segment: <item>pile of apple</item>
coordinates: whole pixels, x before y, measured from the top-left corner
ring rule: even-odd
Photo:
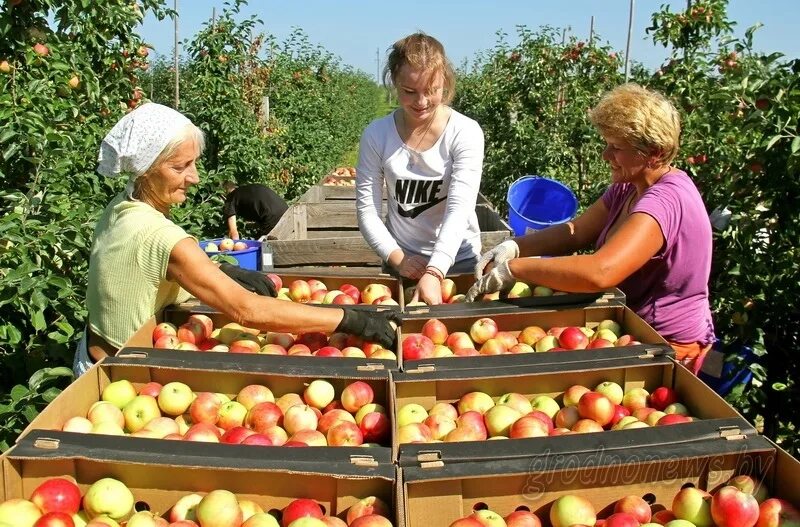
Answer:
[[[261,335],[259,330],[242,326],[236,323],[229,323],[216,329],[211,318],[202,314],[192,314],[185,323],[179,327],[167,322],[160,323],[153,329],[152,338],[154,348],[163,349],[277,355],[292,355],[330,357],[345,357],[387,359],[397,360],[395,353],[375,343],[365,341],[360,337],[343,333],[334,333],[329,336],[319,332],[312,332],[295,335],[289,333],[271,332]]]
[[[495,400],[484,392],[469,392],[454,403],[438,402],[429,410],[416,403],[405,404],[397,412],[397,443],[416,443],[473,441],[554,436],[575,433],[587,433],[677,424],[692,421],[685,406],[679,402],[676,391],[666,386],[657,387],[651,394],[643,388],[634,388],[625,393],[617,382],[604,381],[592,390],[582,385],[573,385],[561,394],[562,405],[549,395],[538,395],[530,399],[521,393],[506,393]]]
[[[337,400],[334,386],[326,380],[318,379],[309,382],[302,394],[288,393],[276,398],[272,391],[264,385],[254,384],[243,387],[233,399],[224,394],[209,392],[193,392],[189,386],[181,382],[170,382],[164,385],[154,382],[143,384],[138,391],[130,381],[123,379],[108,384],[102,392],[101,399],[91,406],[85,417],[77,416],[68,419],[62,427],[64,431],[178,440],[276,446],[352,446],[386,444],[389,439],[389,421],[385,408],[374,402],[374,391],[370,385],[362,381],[352,382],[343,389]]]
[[[615,503],[612,514],[602,519],[598,519],[598,514],[591,502],[578,495],[565,495],[555,500],[550,507],[549,518],[551,527],[601,526],[606,527],[723,527],[786,527],[800,525],[800,512],[787,501],[777,498],[767,498],[766,487],[749,476],[744,475],[733,478],[715,492],[711,493],[690,486],[679,491],[673,500],[671,510],[659,505],[653,507],[641,497],[634,495],[624,497]],[[504,518],[489,510],[481,510],[451,523],[449,527],[541,527],[541,522],[535,514],[525,511],[515,512]]]
[[[225,238],[220,241],[219,245],[213,242],[208,242],[205,247],[205,252],[209,253],[213,253],[235,251],[241,251],[249,249],[248,245],[243,241],[235,241],[229,238]]]
[[[542,286],[535,286],[532,288],[529,284],[522,282],[516,282],[512,288],[505,296],[498,292],[483,295],[479,300],[486,301],[498,300],[502,297],[511,299],[535,296],[544,297],[562,293],[556,293],[552,289]],[[462,303],[465,299],[465,293],[458,293],[456,284],[451,278],[446,278],[441,281],[441,295],[443,304]],[[404,291],[406,299],[412,299],[415,292],[416,286],[409,286]],[[416,301],[410,302],[406,306],[426,305],[423,301]]]
[[[344,283],[339,288],[330,290],[324,282],[318,279],[296,279],[285,287],[281,277],[272,273],[267,273],[268,278],[273,282],[278,293],[277,298],[300,303],[317,304],[350,305],[358,304],[367,305],[399,305],[397,301],[393,299],[391,289],[384,284],[376,283],[369,284],[361,291],[355,285]]]
[[[485,317],[477,320],[472,324],[468,332],[449,332],[445,324],[437,319],[430,319],[423,326],[420,334],[410,334],[404,338],[401,346],[403,360],[416,360],[442,357],[491,355],[573,350],[635,345],[640,343],[630,335],[622,334],[621,325],[612,319],[602,320],[594,330],[584,326],[553,327],[546,330],[538,326],[528,326],[519,332],[511,331],[500,331],[498,325],[492,318]]]
[[[325,515],[321,506],[315,500],[306,498],[295,499],[280,511],[280,520],[252,500],[237,499],[236,495],[226,490],[213,490],[204,495],[193,493],[180,498],[163,517],[157,512],[146,511],[134,512],[136,500],[130,489],[121,481],[108,477],[94,482],[83,496],[73,480],[65,478],[50,478],[38,486],[28,499],[16,498],[0,503],[0,527],[391,527],[389,506],[374,495],[363,498],[350,507],[343,515],[346,520]]]
[[[338,167],[329,174],[324,177],[322,181],[322,185],[331,186],[354,186],[355,184],[356,169],[353,167]]]

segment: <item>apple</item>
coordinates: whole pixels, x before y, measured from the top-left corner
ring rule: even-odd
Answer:
[[[264,431],[261,435],[263,435],[269,439],[273,445],[279,446],[283,445],[287,442],[289,438],[287,433],[282,427],[278,426],[273,426]]]
[[[300,405],[304,405],[305,403],[300,395],[291,392],[285,394],[277,399],[275,403],[280,409],[283,416],[291,406]]]
[[[490,437],[501,436],[509,437],[512,425],[521,418],[523,414],[513,407],[505,404],[497,404],[485,412],[484,419],[487,431]]]
[[[541,527],[541,522],[535,514],[527,510],[517,510],[505,516],[506,527]]]
[[[597,330],[606,330],[611,331],[614,335],[613,341],[616,341],[619,336],[622,335],[622,330],[621,326],[617,321],[610,319],[604,319],[597,325]]]
[[[375,514],[364,516],[355,519],[348,527],[394,527],[390,520],[383,516]]]
[[[197,519],[196,514],[196,508],[204,496],[194,493],[180,497],[170,510],[169,519],[172,523],[184,520],[188,520],[193,521]]]
[[[112,478],[102,478],[90,486],[83,498],[83,506],[89,516],[94,517],[105,514],[116,521],[126,518],[133,510],[135,500],[133,494],[124,483]]]
[[[449,527],[483,527],[483,524],[476,518],[472,516],[461,518],[451,523],[450,523]]]
[[[508,437],[513,438],[547,437],[550,433],[547,425],[539,418],[529,415],[525,415],[513,423],[509,430]]]
[[[402,354],[404,360],[416,360],[432,358],[434,354],[434,342],[428,337],[422,334],[414,334],[406,337],[402,343]]]
[[[230,345],[228,352],[231,353],[257,353],[261,352],[262,347],[259,342],[254,341],[250,338],[234,340]]]
[[[471,411],[475,411],[481,414],[485,414],[488,410],[494,406],[495,404],[491,397],[487,394],[483,392],[471,392],[461,397],[457,403],[457,407],[459,415],[462,415],[467,412]]]
[[[491,338],[484,342],[479,350],[481,355],[498,355],[507,353],[506,347],[499,339],[495,338]]]
[[[445,342],[445,345],[451,349],[454,350],[462,348],[474,348],[474,344],[472,340],[468,334],[464,332],[454,332],[450,333]]]
[[[332,402],[335,396],[335,390],[332,384],[326,380],[316,379],[309,384],[304,391],[303,396],[305,402],[309,405],[319,409],[323,408]],[[326,348],[320,348],[319,351]]]
[[[274,394],[270,389],[263,385],[256,384],[252,384],[244,387],[240,390],[236,396],[236,401],[240,403],[248,410],[252,409],[257,404],[263,402],[275,402]]]
[[[12,69],[10,63],[6,60],[2,60],[4,61],[0,61],[0,72],[6,74],[10,73]]]
[[[36,43],[33,47],[33,51],[39,56],[41,57],[46,56],[49,54],[49,50],[47,46],[41,43]]]
[[[624,512],[615,512],[606,518],[603,527],[638,527],[641,525],[634,515]]]
[[[528,345],[533,346],[542,338],[547,335],[543,328],[536,326],[527,326],[521,331],[517,337],[518,341]]]
[[[626,408],[620,404],[615,405],[614,414],[611,421],[611,426],[615,425],[619,422],[625,417],[630,415],[630,411]]]
[[[429,415],[442,415],[451,419],[455,420],[458,416],[458,412],[455,406],[452,404],[444,402],[436,402],[433,406],[428,412]]]
[[[157,399],[159,407],[163,413],[174,416],[178,416],[186,412],[189,408],[194,398],[194,394],[189,386],[181,382],[173,381],[164,385]]]
[[[665,407],[663,411],[667,414],[677,414],[685,416],[689,416],[689,411],[687,407],[680,403],[672,403]]]
[[[156,340],[153,345],[155,349],[176,349],[180,342],[177,336],[165,335]]]
[[[150,433],[154,438],[163,438],[171,434],[179,434],[180,432],[178,423],[173,419],[169,417],[157,417],[146,424],[142,430]]]
[[[414,423],[421,423],[425,421],[429,415],[426,409],[420,405],[415,403],[411,403],[405,405],[398,410],[396,418],[397,426],[400,427]]]
[[[210,338],[212,334],[214,329],[214,325],[212,320],[209,316],[202,314],[191,314],[187,320],[187,324],[195,324],[200,325],[203,329],[203,338],[206,339]]]
[[[208,423],[198,423],[196,424],[192,424],[184,434],[183,439],[188,441],[219,443],[222,434],[216,426]]]
[[[535,343],[534,348],[535,352],[546,352],[558,347],[559,343],[556,336],[551,335],[546,335]]]
[[[431,441],[433,437],[432,432],[428,426],[423,423],[413,423],[398,427],[397,432],[397,443],[426,443]]]
[[[294,343],[298,344],[302,344],[307,346],[311,352],[316,351],[321,348],[328,345],[328,339],[327,335],[321,332],[308,332],[299,335]]]
[[[264,401],[256,404],[248,411],[245,418],[245,422],[247,426],[258,433],[262,433],[268,429],[279,424],[283,418],[284,413],[277,404],[268,401]]]
[[[223,251],[228,251],[233,250],[234,244],[235,244],[234,240],[233,240],[229,238],[225,238],[220,241],[219,246],[220,250]]]
[[[643,499],[636,495],[630,495],[622,498],[615,503],[614,508],[614,513],[626,513],[631,515],[635,518],[637,522],[642,524],[650,522],[651,518],[651,506]]]
[[[495,512],[488,509],[475,510],[470,516],[473,517],[484,527],[506,527],[506,524],[503,518]]]
[[[386,414],[378,412],[370,412],[363,417],[359,425],[361,431],[365,442],[381,444],[387,440],[390,432],[390,423]]]
[[[770,498],[763,501],[759,508],[759,517],[755,527],[796,527],[800,526],[800,511],[789,502],[779,498]]]
[[[422,422],[430,429],[433,440],[443,440],[451,431],[455,430],[457,426],[455,420],[442,414],[434,414],[429,416]]]
[[[80,508],[81,502],[81,494],[80,490],[74,482],[64,478],[52,478],[47,480],[34,489],[30,496],[30,501],[33,503],[45,514],[52,512],[66,513],[71,516],[77,513]]]
[[[125,427],[125,419],[122,411],[112,403],[105,401],[97,401],[90,406],[87,416],[88,420],[94,425],[102,423],[113,423],[120,428]]]
[[[361,300],[361,292],[356,286],[351,284],[346,283],[340,285],[339,288],[341,291],[353,299],[353,303],[358,304]],[[369,303],[368,301],[364,303]]]
[[[219,247],[216,243],[212,242],[208,242],[205,246],[204,251],[207,253],[215,253],[219,252]]]
[[[649,393],[643,388],[633,388],[624,394],[622,404],[627,409],[632,412],[639,408],[644,408],[648,406]]]
[[[318,419],[317,415],[309,405],[296,405],[289,408],[284,415],[283,424],[286,431],[289,435],[293,435],[303,430],[316,430],[318,423]]]
[[[531,404],[532,410],[537,410],[542,412],[549,416],[552,419],[560,409],[560,407],[556,401],[552,397],[545,395],[539,395],[531,399]]]
[[[203,423],[216,424],[219,418],[219,411],[222,403],[215,393],[207,392],[199,392],[189,407],[189,413],[194,423]]]
[[[507,350],[510,353],[516,354],[523,353],[534,353],[535,351],[533,347],[527,344],[522,343],[518,343]]]
[[[577,433],[590,433],[601,432],[604,430],[602,425],[601,425],[596,421],[592,419],[585,419],[580,419],[571,427],[570,431]]]
[[[219,416],[216,425],[226,431],[232,428],[243,425],[247,415],[248,411],[242,404],[236,401],[229,401],[222,404],[218,413]]]
[[[319,417],[317,429],[323,434],[327,434],[328,430],[341,422],[349,422],[354,424],[358,424],[352,415],[348,412],[342,409],[333,409],[324,413],[320,419]]]
[[[532,405],[528,398],[521,394],[511,392],[513,393],[507,393],[501,396],[497,401],[497,405],[507,405],[517,410],[521,415],[525,415],[533,411]]]
[[[296,279],[289,286],[289,297],[296,302],[306,303],[310,298],[312,293],[311,288],[307,281],[300,279]]]
[[[677,520],[674,514],[669,510],[661,510],[653,513],[651,520],[650,527],[654,523],[657,525],[665,525],[672,521],[684,522],[688,524],[690,522],[685,522],[685,520]],[[691,523],[689,525],[684,527],[691,527]],[[680,527],[679,525],[674,527]]]
[[[558,341],[561,346],[569,350],[581,349],[585,349],[589,343],[589,338],[577,327],[572,326],[564,328],[558,338]]]
[[[250,500],[243,499],[238,501],[239,506],[242,511],[242,521],[245,521],[254,515],[258,513],[263,513],[264,511],[262,507],[254,501]]]
[[[263,512],[258,512],[249,517],[242,525],[242,527],[280,527],[280,525],[275,517],[270,514]]]
[[[204,496],[198,504],[195,510],[197,521],[201,526],[218,527],[240,527],[243,521],[243,513],[236,496],[228,490],[217,489],[219,490],[213,490]]]
[[[613,404],[618,405],[622,403],[624,392],[621,386],[617,383],[610,381],[603,381],[595,387],[595,391],[607,397]]]
[[[687,487],[680,490],[673,499],[672,508],[671,508],[677,519],[689,521],[698,527],[710,527],[715,525],[711,515],[711,495],[707,492],[694,487]]]
[[[94,424],[90,433],[94,434],[111,435],[116,435],[121,436],[125,435],[124,429],[117,424],[117,423],[106,421]]]
[[[140,511],[133,514],[129,519],[125,525],[125,527],[168,527],[168,521],[149,511]]]
[[[482,344],[488,340],[495,337],[498,332],[498,327],[495,321],[490,318],[485,317],[477,320],[470,326],[469,334],[472,340],[476,344]]]
[[[162,416],[156,398],[149,395],[137,395],[134,399],[125,406],[123,410],[123,414],[125,421],[125,428],[130,432],[136,432],[142,429],[151,421]]]
[[[428,319],[423,326],[421,330],[421,334],[431,340],[435,344],[445,344],[449,335],[448,330],[444,323],[437,319]]]
[[[151,381],[141,386],[138,391],[138,395],[149,395],[153,397],[157,398],[162,388],[162,384],[154,381]]]
[[[62,428],[63,431],[78,433],[89,433],[91,430],[93,425],[91,421],[86,418],[78,416],[76,416],[67,420],[64,424]]]
[[[616,347],[629,346],[639,345],[641,342],[636,341],[633,336],[627,334],[619,337],[614,344]]]
[[[613,341],[610,341],[603,338],[596,338],[589,342],[586,349],[590,349],[607,348],[614,347]]]
[[[123,379],[108,384],[103,390],[101,394],[101,400],[109,402],[121,410],[138,395],[133,384],[129,380]]]
[[[294,336],[290,333],[272,332],[268,332],[264,340],[265,344],[273,344],[278,345],[284,348],[287,348],[294,344],[295,340]]]
[[[328,445],[333,446],[358,446],[364,443],[363,433],[357,424],[345,421],[343,421],[336,424],[328,430],[326,436]]]
[[[378,515],[386,517],[390,516],[390,510],[387,504],[380,499],[374,496],[368,496],[370,497],[363,498],[348,508],[346,516],[346,523],[349,525],[358,518],[370,515]]]
[[[488,437],[488,432],[485,425],[485,420],[483,415],[477,411],[467,411],[459,416],[456,421],[457,429],[464,428],[474,431],[475,440],[486,440]]]
[[[283,285],[282,279],[277,274],[271,273],[267,273],[267,277],[271,280],[275,287],[276,291],[281,289]]]
[[[567,406],[558,411],[553,418],[555,426],[561,428],[566,428],[570,429],[581,419],[576,406]]]
[[[563,395],[563,402],[564,406],[577,406],[579,402],[583,395],[591,391],[590,389],[582,385],[573,385],[566,389]]]
[[[182,342],[196,345],[206,339],[209,335],[206,334],[206,327],[200,322],[196,320],[192,321],[188,321],[180,326],[177,331],[177,338]]]
[[[615,404],[605,396],[597,392],[591,391],[587,391],[580,399],[577,406],[579,415],[583,418],[595,421],[601,426],[605,426],[609,424],[614,416],[615,408]]]
[[[322,509],[318,503],[312,499],[302,498],[291,501],[282,511],[281,518],[281,527],[288,527],[291,523],[300,518],[310,517],[320,519],[324,516]]]
[[[177,336],[177,329],[175,325],[171,323],[166,322],[162,322],[157,325],[154,329],[152,335],[152,339],[154,343],[160,338],[164,336]]]
[[[753,495],[759,503],[761,503],[768,498],[768,491],[766,487],[762,482],[747,475],[739,475],[731,478],[725,485],[731,485],[746,493]]]
[[[348,411],[354,413],[358,411],[363,406],[372,402],[374,398],[374,391],[370,385],[362,381],[357,381],[350,384],[343,389],[340,398],[343,408]]]
[[[248,249],[248,247],[246,243],[242,241],[236,241],[233,246],[232,249],[234,251],[243,251]]]
[[[717,527],[753,527],[759,519],[759,505],[756,499],[753,495],[746,493],[733,486],[725,486],[713,494],[710,508],[712,518]]]
[[[582,497],[573,495],[566,495],[560,497],[553,502],[550,509],[550,522],[553,527],[567,527],[579,525],[594,526],[597,519],[595,510],[591,502]]]
[[[529,284],[523,282],[517,281],[512,287],[509,291],[507,295],[508,298],[519,298],[530,297],[533,293],[531,288]]]
[[[674,403],[678,402],[678,396],[674,389],[664,386],[660,386],[654,390],[650,395],[649,404],[657,410],[663,411],[668,406]]]
[[[373,283],[368,285],[367,285],[361,293],[361,303],[368,304],[373,304],[375,300],[385,296],[392,296],[391,290],[384,284]],[[344,291],[343,287],[339,287]]]
[[[18,498],[14,498],[0,503],[0,524],[5,524],[15,527],[33,527],[37,521],[42,516],[42,512],[35,504],[28,500]]]

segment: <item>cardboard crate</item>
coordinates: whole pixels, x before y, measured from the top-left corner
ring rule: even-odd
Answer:
[[[558,309],[544,310],[532,312],[503,312],[468,314],[434,313],[424,318],[404,316],[397,351],[401,369],[412,370],[422,368],[435,371],[474,366],[505,368],[517,366],[592,360],[613,360],[622,356],[655,355],[672,355],[672,350],[660,335],[630,308],[615,302],[584,307],[564,306]],[[508,331],[516,336],[527,326],[541,326],[545,331],[553,327],[584,326],[595,329],[601,321],[608,319],[618,322],[624,333],[632,336],[643,345],[553,352],[470,356],[455,356],[407,361],[402,358],[403,341],[409,336],[420,333],[425,323],[432,318],[436,318],[444,323],[449,332],[468,332],[475,321],[485,317],[490,318],[497,323],[499,331]]]
[[[520,298],[509,298],[503,293],[498,300],[480,300],[470,303],[459,302],[443,304],[434,306],[422,305],[407,305],[411,298],[411,288],[416,288],[416,281],[401,277],[401,286],[405,293],[406,302],[403,306],[403,310],[406,315],[413,318],[424,318],[484,313],[488,315],[496,313],[509,313],[572,306],[586,306],[594,304],[605,304],[612,303],[625,304],[626,296],[619,288],[613,288],[606,291],[591,293],[575,293],[557,292],[550,296],[532,296]],[[466,294],[470,288],[476,281],[473,273],[459,273],[446,276],[455,283],[455,294]]]
[[[666,436],[658,448],[630,445],[618,450],[589,451],[580,449],[564,454],[531,455],[510,459],[490,459],[469,463],[450,463],[446,460],[434,461],[418,466],[401,468],[400,475],[405,498],[404,515],[407,527],[444,526],[479,509],[488,508],[504,517],[519,508],[536,513],[544,526],[550,527],[549,510],[555,500],[564,495],[577,495],[589,500],[598,512],[598,518],[605,518],[613,512],[613,503],[627,495],[636,495],[645,498],[655,511],[670,508],[675,495],[686,485],[712,491],[720,487],[734,475],[747,474],[761,479],[774,491],[772,495],[784,498],[800,507],[800,463],[761,436],[747,436],[734,439],[713,439],[674,444]]]
[[[179,359],[198,360],[212,360],[222,368],[237,368],[236,364],[243,361],[251,367],[285,368],[312,367],[325,367],[336,368],[341,366],[358,369],[364,371],[395,370],[399,368],[399,359],[302,356],[292,356],[236,353],[211,353],[202,351],[154,349],[152,337],[153,331],[159,323],[168,322],[180,326],[194,313],[205,314],[211,318],[215,328],[223,326],[232,321],[229,317],[206,305],[189,303],[167,307],[163,312],[151,318],[124,343],[122,349],[136,349],[144,351],[159,351],[163,354],[176,354]],[[377,310],[392,309],[392,306],[381,306]]]
[[[343,365],[329,365],[322,367],[274,365],[252,359],[256,357],[242,355],[235,361],[224,360],[223,354],[209,353],[197,360],[185,354],[158,350],[122,349],[116,357],[107,357],[70,385],[33,420],[19,437],[23,438],[34,430],[45,430],[80,441],[93,435],[60,431],[67,419],[76,416],[85,417],[92,404],[101,399],[102,390],[112,382],[122,379],[129,379],[138,390],[144,384],[154,381],[163,384],[175,381],[186,383],[194,392],[224,393],[232,398],[244,387],[251,384],[265,384],[277,397],[292,392],[302,395],[306,384],[315,379],[327,379],[335,386],[337,398],[345,385],[357,380],[367,382],[374,389],[374,402],[382,405],[390,416],[389,377],[386,371],[363,371]],[[388,445],[371,447],[315,447],[319,459],[335,459],[352,455],[370,456],[378,463],[391,463],[390,449]],[[114,441],[115,448],[135,450],[153,442],[166,444],[164,448],[179,456],[191,441],[174,441],[124,436],[115,436]],[[207,443],[203,447],[212,455],[225,456],[229,449],[238,445]],[[254,447],[276,451],[275,456],[291,459],[295,456],[293,447]]]
[[[380,266],[382,261],[366,242],[359,230],[354,202],[342,202],[340,203],[298,203],[291,206],[267,236],[269,244],[273,252],[273,264],[275,268],[307,265],[327,265]],[[477,205],[476,209],[481,235],[483,250],[487,250],[511,237],[511,228],[500,217],[494,209],[487,205]]]
[[[152,440],[132,449],[120,450],[115,437],[97,436],[53,439],[47,432],[36,431],[0,457],[0,502],[15,498],[27,498],[38,485],[52,477],[73,477],[83,494],[95,481],[110,476],[125,483],[132,492],[137,503],[136,510],[149,510],[164,515],[183,496],[193,493],[203,494],[214,489],[226,489],[236,494],[238,498],[256,501],[266,512],[279,511],[296,498],[314,498],[327,513],[344,519],[348,508],[362,498],[374,495],[386,502],[397,515],[403,501],[397,498],[396,469],[390,464],[379,464],[356,455],[349,459],[323,459],[312,449],[294,449],[294,458],[287,462],[262,449],[235,446],[225,452],[203,449],[201,444],[190,445],[178,455],[161,442]],[[392,520],[395,525],[402,525],[396,516]]]
[[[408,371],[392,373],[391,390],[393,411],[398,412],[407,404],[416,402],[428,410],[437,402],[454,403],[467,393],[478,391],[488,394],[495,402],[506,393],[519,393],[530,399],[538,395],[551,396],[562,406],[561,398],[565,390],[573,385],[582,385],[592,389],[604,380],[616,382],[627,392],[634,388],[643,388],[650,392],[660,386],[668,386],[677,391],[680,400],[697,420],[688,423],[623,430],[494,441],[478,441],[399,444],[396,428],[393,447],[401,466],[415,465],[433,458],[467,461],[482,459],[499,459],[537,453],[573,451],[583,449],[592,451],[650,445],[655,447],[663,442],[666,434],[671,437],[670,441],[687,443],[704,438],[755,434],[755,429],[732,407],[689,371],[670,357],[642,355],[591,361],[578,361],[497,368],[481,368],[478,361],[472,361],[472,367],[448,369]],[[390,420],[397,426],[397,413]]]

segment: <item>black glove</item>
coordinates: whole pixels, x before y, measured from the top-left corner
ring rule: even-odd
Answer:
[[[277,294],[274,283],[265,275],[256,271],[244,269],[237,266],[226,263],[220,264],[220,270],[243,287],[248,290],[263,296],[277,297]]]
[[[356,309],[344,309],[344,316],[335,331],[357,335],[362,337],[367,341],[376,343],[387,349],[393,349],[396,343],[396,329],[400,322],[400,317],[398,313],[393,311],[383,311],[379,312]]]

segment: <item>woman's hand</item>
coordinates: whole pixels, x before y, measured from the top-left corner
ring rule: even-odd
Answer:
[[[480,280],[484,275],[501,264],[513,258],[519,257],[520,251],[518,244],[513,240],[508,240],[501,243],[485,253],[481,257],[476,265],[474,273],[476,280]]]
[[[505,261],[494,268],[489,272],[485,274],[477,281],[473,285],[466,294],[465,302],[473,302],[480,295],[499,291],[506,292],[514,286],[516,279],[511,272],[509,268],[508,261]]]
[[[438,305],[442,304],[441,282],[439,278],[425,272],[420,279],[411,302],[421,301],[429,305]]]
[[[388,263],[397,270],[400,275],[413,280],[417,280],[424,274],[427,263],[426,257],[416,255],[408,256],[401,250],[397,249],[388,257]]]
[[[335,332],[342,332],[363,337],[366,341],[376,343],[387,349],[393,349],[396,344],[396,330],[400,322],[400,315],[394,311],[375,312],[356,309],[343,309],[344,313],[343,318],[336,328]]]
[[[277,297],[274,283],[264,274],[256,271],[244,269],[237,266],[226,263],[220,264],[220,270],[239,284],[246,289],[263,296]]]

